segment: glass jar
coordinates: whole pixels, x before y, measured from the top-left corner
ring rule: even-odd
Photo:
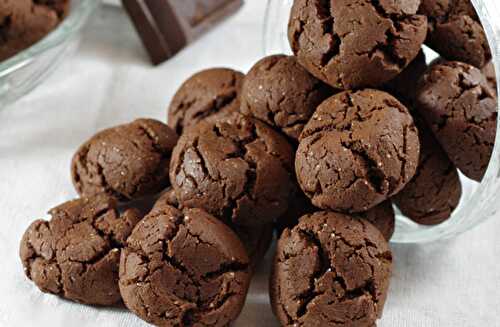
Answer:
[[[434,226],[428,226],[418,225],[406,217],[396,208],[396,232],[391,242],[398,243],[417,243],[428,242],[450,238],[465,232],[496,215],[500,208],[500,133],[497,133],[495,145],[488,169],[481,183],[474,182],[461,175],[463,192],[460,204],[453,213],[452,217],[442,224]],[[294,0],[268,0],[264,24],[263,47],[265,55],[277,54],[281,53],[292,54],[287,37],[287,30],[289,15]],[[472,0],[486,32],[491,49],[495,66],[497,79],[500,83],[500,3],[496,0]],[[432,50],[425,48],[429,62],[437,56]]]
[[[58,27],[41,40],[7,60],[0,62],[0,110],[4,108],[37,87],[57,67],[62,63],[64,58],[69,57],[76,51],[81,37],[81,30],[87,21],[100,4],[100,0],[72,0],[69,14],[61,23]]]

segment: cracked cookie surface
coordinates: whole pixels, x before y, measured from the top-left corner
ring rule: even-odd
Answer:
[[[495,141],[497,117],[497,98],[481,71],[473,66],[458,62],[439,62],[430,68],[428,72],[422,77],[417,88],[416,102],[418,111],[432,130],[436,138],[450,159],[460,171],[473,180],[480,181],[487,169]]]
[[[329,96],[333,94],[333,90],[310,74],[307,70],[300,65],[294,56],[274,55],[265,58],[256,63],[248,73],[244,81],[241,94],[241,112],[261,120],[281,131],[293,140],[297,140],[304,126],[312,115],[319,104]]]
[[[122,253],[120,263],[120,290],[126,306],[141,318],[148,322],[158,326],[227,326],[238,316],[244,304],[250,280],[248,269],[249,259],[241,242],[233,232],[219,220],[200,209],[186,209],[182,211],[167,205],[158,205],[138,224],[127,241],[127,246]]]
[[[330,212],[318,212],[304,217],[294,229],[285,229],[278,243],[270,281],[270,297],[273,310],[283,326],[332,326],[373,327],[382,313],[387,294],[392,267],[392,255],[387,243],[379,231],[368,222],[338,213]]]
[[[77,302],[94,305],[112,305],[121,301],[118,285],[118,271],[121,248],[125,245],[125,241],[141,217],[139,212],[133,209],[127,210],[120,216],[116,208],[116,202],[103,195],[95,197],[79,199],[65,203],[49,211],[52,217],[50,221],[38,220],[32,223],[23,236],[20,247],[20,255],[26,275],[44,292],[52,293]]]
[[[418,115],[414,115],[420,138],[421,146],[421,150],[418,168],[414,177],[405,187],[403,190],[393,197],[393,200],[404,215],[416,222],[425,225],[434,225],[439,224],[447,220],[458,205],[462,194],[462,188],[460,179],[456,167],[450,160],[435,138],[431,131]]]
[[[302,65],[316,77],[339,89],[348,89],[379,86],[390,80],[400,73],[418,54],[427,34],[427,18],[416,13],[421,0],[393,1],[381,0],[294,0],[288,30],[289,41],[293,51]]]
[[[496,76],[495,67],[492,61],[489,62],[489,63],[484,66],[481,70],[484,75],[486,78],[488,83],[493,90],[498,95],[497,81]]]
[[[429,23],[426,44],[448,60],[455,60],[471,64],[479,68],[483,67],[491,58],[491,51],[483,28],[480,22],[476,12],[470,0],[423,0],[418,13],[426,15]]]
[[[231,69],[223,68],[214,68],[201,71],[195,74],[185,81],[174,96],[168,110],[168,125],[181,135],[185,129],[195,125],[201,121],[206,119],[215,120],[229,114],[239,111],[240,104],[239,97],[245,74]]]
[[[73,183],[78,193],[82,195],[92,195],[104,193],[121,201],[133,200],[149,194],[153,194],[163,189],[169,185],[168,172],[171,153],[177,141],[178,137],[170,127],[158,121],[151,119],[139,119],[127,124],[121,125],[101,131],[81,146],[74,155],[71,168]]]
[[[297,178],[302,189],[316,207],[345,212],[363,212],[379,204],[398,192],[408,183],[415,173],[419,155],[419,147],[418,133],[411,116],[406,108],[397,100],[387,93],[376,90],[366,89],[359,91],[346,91],[331,97],[320,105],[302,132],[295,163]]]
[[[287,209],[291,185],[290,175],[293,163],[293,152],[291,146],[284,137],[261,121],[253,118],[238,115],[229,120],[198,124],[197,128],[183,134],[173,152],[170,170],[170,179],[180,205],[187,207],[202,208],[227,223],[236,225],[257,226],[270,224]]]
[[[69,11],[69,0],[60,0],[56,1],[48,0],[43,1],[31,0],[5,0],[0,2],[0,61],[7,59],[37,42],[47,35],[50,32],[55,29],[62,19]]]
[[[274,226],[270,224],[252,227],[244,226],[238,226],[231,223],[229,226],[236,234],[243,244],[247,252],[250,262],[249,264],[251,272],[254,272],[262,260],[269,249],[273,238],[274,230]],[[182,209],[177,200],[175,192],[172,188],[170,188],[164,192],[156,202],[154,206],[155,208],[167,205],[172,206],[178,209]]]

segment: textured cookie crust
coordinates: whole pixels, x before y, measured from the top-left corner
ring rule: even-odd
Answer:
[[[0,61],[7,59],[32,45],[40,40],[56,27],[69,10],[69,0],[52,1],[50,0],[37,1],[31,0],[4,0],[0,2]]]
[[[432,66],[420,81],[417,90],[417,109],[433,132],[435,136],[452,162],[468,177],[477,181],[481,180],[488,166],[494,144],[496,134],[497,112],[497,101],[496,96],[479,69],[467,64],[456,62],[441,62]]]
[[[195,125],[201,121],[207,119],[216,120],[226,115],[239,111],[240,104],[239,97],[245,75],[240,72],[231,69],[223,68],[214,68],[212,69],[204,70],[197,73],[185,81],[176,93],[168,109],[168,125],[172,128],[180,135],[183,133],[184,129]]]
[[[274,232],[274,226],[271,224],[253,227],[239,226],[232,224],[229,226],[236,234],[243,244],[246,250],[250,260],[250,271],[254,272],[259,264],[262,260],[267,252],[271,244]],[[172,206],[178,209],[182,209],[178,202],[173,188],[170,188],[164,192],[156,202],[154,208],[162,207],[167,205]]]
[[[199,124],[197,128],[183,134],[173,152],[170,170],[170,178],[180,205],[193,208],[201,208],[230,224],[253,226],[270,224],[287,209],[291,185],[290,174],[293,163],[293,152],[291,146],[284,137],[265,124],[256,119],[238,115],[229,121]]]
[[[134,122],[105,130],[97,134],[81,146],[73,157],[71,170],[74,185],[78,193],[82,195],[92,195],[103,193],[122,201],[132,200],[148,194],[153,194],[160,191],[169,185],[168,174],[170,156],[178,138],[174,131],[164,124],[158,121],[150,119],[139,119]]]
[[[127,246],[122,253],[120,263],[120,290],[126,306],[139,317],[152,324],[159,326],[227,326],[238,316],[244,304],[251,276],[248,271],[249,260],[243,246],[237,237],[230,229],[217,219],[200,209],[190,209],[182,211],[169,206],[157,207],[138,224],[127,241]]]
[[[456,167],[449,159],[433,135],[431,130],[426,126],[422,119],[416,116],[417,126],[419,130],[421,145],[421,150],[419,164],[417,171],[413,179],[406,185],[404,189],[395,196],[393,200],[404,215],[416,222],[425,225],[434,225],[439,224],[447,220],[458,205],[462,194],[462,189],[460,179]]]
[[[320,212],[304,217],[294,229],[286,229],[279,240],[270,283],[270,293],[272,308],[283,326],[342,326],[373,327],[378,317],[381,317],[387,294],[392,267],[392,255],[387,243],[377,229],[368,222],[337,213],[329,212]]]
[[[455,60],[468,63],[480,68],[484,66],[491,58],[491,53],[486,36],[475,10],[469,0],[422,0],[422,4],[419,10],[420,13],[428,17],[429,29],[426,44],[448,60]]]
[[[293,51],[302,65],[316,77],[339,89],[348,89],[379,86],[395,77],[416,57],[426,37],[427,31],[427,18],[422,15],[416,15],[420,0],[393,1],[386,0],[294,0],[288,30],[289,41]]]
[[[50,221],[38,220],[32,223],[23,236],[20,247],[20,255],[26,275],[44,292],[55,294],[70,300],[93,305],[111,305],[120,302],[121,298],[118,286],[118,274],[120,251],[130,233],[142,216],[135,210],[126,210],[121,217],[116,210],[116,203],[103,195],[93,198],[83,198],[65,203],[49,211],[52,217]]]
[[[295,56],[275,55],[264,58],[256,63],[248,73],[244,81],[241,96],[241,112],[261,120],[281,131],[293,140],[297,140],[304,126],[312,115],[319,104],[333,93],[331,88],[313,76],[299,64]]]
[[[314,205],[319,208],[345,212],[362,212],[374,207],[400,191],[413,176],[417,167],[419,155],[419,147],[418,133],[411,116],[408,111],[400,102],[390,95],[381,91],[366,89],[359,91],[346,91],[332,97],[321,104],[303,131],[295,161],[297,178],[302,190],[311,198]]]

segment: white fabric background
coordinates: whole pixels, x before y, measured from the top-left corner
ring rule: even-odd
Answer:
[[[86,28],[81,49],[75,57],[64,62],[55,74],[34,92],[12,106],[0,111],[0,256],[0,327],[61,326],[81,327],[86,326],[126,327],[145,326],[140,320],[124,310],[116,309],[98,309],[72,303],[42,293],[24,277],[18,254],[18,244],[23,232],[33,219],[47,217],[43,214],[50,208],[76,196],[70,181],[69,172],[70,159],[77,146],[100,129],[142,117],[151,117],[164,120],[168,101],[182,81],[197,70],[213,66],[227,66],[246,71],[261,55],[261,26],[263,17],[264,1],[251,0],[236,16],[165,64],[156,68],[151,67],[135,33],[120,8],[105,7]],[[393,245],[395,256],[395,272],[384,316],[378,326],[419,327],[500,326],[500,216],[454,240],[426,245]],[[255,279],[244,311],[235,326],[278,326],[270,311],[267,298],[267,275],[264,267]],[[269,266],[269,255],[263,266]]]

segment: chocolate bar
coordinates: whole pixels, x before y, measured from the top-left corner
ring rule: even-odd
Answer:
[[[172,57],[182,49],[202,35],[218,23],[238,10],[243,5],[243,0],[122,0],[123,5],[132,20],[153,63],[157,65]]]

